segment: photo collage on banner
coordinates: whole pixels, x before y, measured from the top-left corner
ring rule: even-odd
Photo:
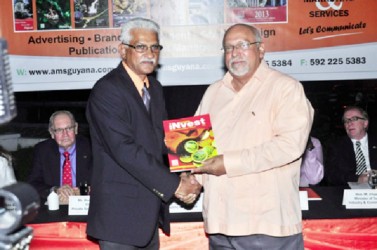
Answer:
[[[77,0],[70,1],[64,0],[12,0],[14,17],[15,31],[52,30],[90,28],[104,28],[119,27],[127,20],[134,17],[146,17],[154,19],[162,25],[178,25],[217,24],[243,22],[252,23],[287,22],[287,0],[227,0],[223,1],[215,0],[191,0],[185,1],[163,0]],[[34,17],[34,7],[36,16]]]

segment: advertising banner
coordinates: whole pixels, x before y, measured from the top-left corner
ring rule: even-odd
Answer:
[[[161,27],[160,43],[165,47],[160,54],[160,66],[157,71],[157,77],[164,86],[210,84],[223,76],[224,72],[222,38],[225,30],[234,23],[250,23],[260,29],[267,52],[265,58],[269,65],[302,81],[357,79],[377,79],[377,29],[375,11],[377,7],[377,1],[353,0],[163,0],[1,0],[0,17],[0,36],[8,41],[9,57],[15,91],[26,91],[72,89],[89,89],[102,76],[107,73],[120,62],[118,51],[120,27],[128,18],[143,17],[154,19]]]

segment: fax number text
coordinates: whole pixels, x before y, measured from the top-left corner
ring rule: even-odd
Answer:
[[[331,58],[323,59],[325,58],[310,59],[310,64],[311,66],[330,65],[340,65],[345,64],[349,65],[366,64],[367,62],[366,57],[349,57],[343,58],[339,57],[341,58]]]

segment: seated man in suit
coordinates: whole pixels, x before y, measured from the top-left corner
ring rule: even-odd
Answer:
[[[327,157],[325,172],[325,177],[328,185],[347,186],[347,182],[353,182],[366,183],[368,180],[368,172],[373,169],[377,169],[377,138],[367,133],[369,122],[368,113],[361,108],[354,106],[349,106],[344,111],[342,119],[347,136],[342,137],[329,146]]]
[[[69,195],[79,194],[79,185],[85,183],[89,184],[92,166],[92,160],[91,147],[88,139],[77,134],[78,129],[78,125],[72,113],[63,110],[54,112],[51,116],[49,122],[49,131],[51,138],[39,143],[34,147],[33,162],[32,170],[28,180],[29,183],[36,188],[42,199],[46,199],[49,194],[53,187],[57,192],[61,203],[67,203]]]

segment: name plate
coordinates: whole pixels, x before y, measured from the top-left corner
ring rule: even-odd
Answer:
[[[301,210],[309,210],[308,193],[307,191],[299,191],[300,202]]]
[[[69,196],[69,200],[68,215],[88,215],[88,212],[90,200],[90,196],[88,195],[84,195],[82,196]]]
[[[375,189],[368,190],[366,189],[346,189],[344,190],[343,201],[343,205],[345,205],[347,210],[348,209],[373,209],[377,208],[377,190]]]

